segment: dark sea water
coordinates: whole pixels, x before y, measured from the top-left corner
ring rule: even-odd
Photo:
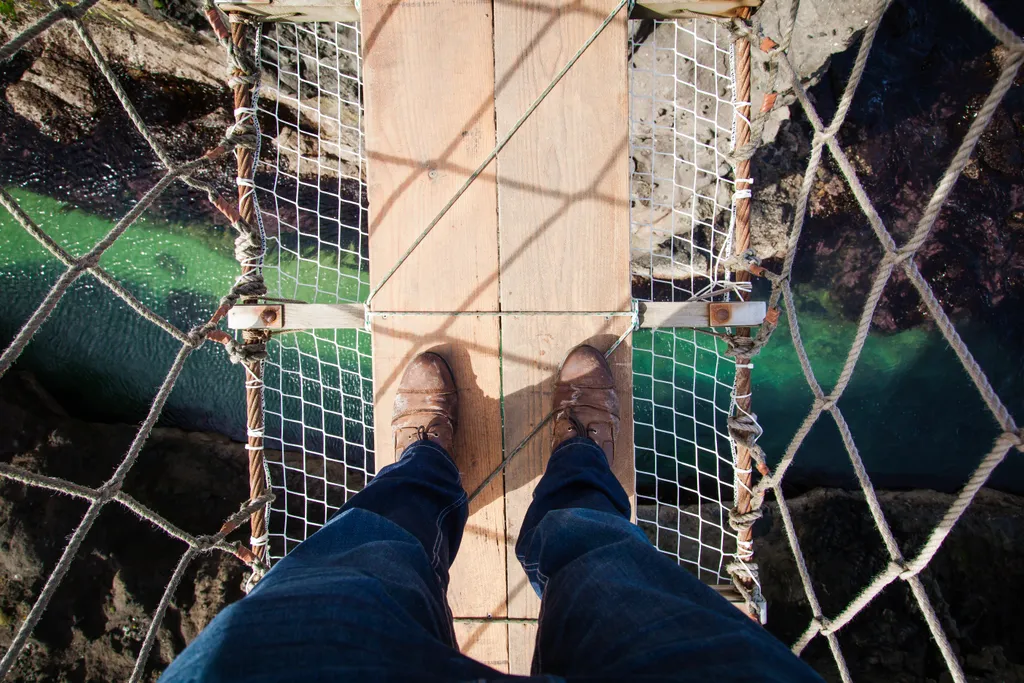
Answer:
[[[877,486],[954,490],[965,480],[997,436],[996,426],[953,354],[935,329],[927,326],[893,334],[871,334],[852,382],[840,403],[868,470]],[[71,412],[86,419],[123,422],[141,421],[179,346],[176,340],[135,314],[88,274],[75,283],[15,367],[32,372]],[[148,305],[185,330],[205,320],[234,278],[237,268],[227,235],[145,219],[131,228],[103,258],[102,265]],[[244,436],[243,370],[230,364],[220,346],[209,342],[190,358],[163,414],[163,424],[224,433],[239,440]],[[785,321],[754,363],[754,407],[765,430],[761,443],[776,463],[812,404]],[[5,214],[0,217],[0,339],[6,346],[63,268]],[[797,287],[801,332],[819,380],[828,392],[841,370],[855,327],[833,311],[827,290]],[[1024,407],[1024,368],[1019,352],[1020,341],[980,325],[964,324],[960,330],[1013,414],[1021,414]],[[800,448],[788,477],[795,486],[855,485],[852,469],[833,420],[824,416]],[[110,221],[66,207],[54,199],[12,189],[22,206],[71,252],[80,254],[113,225]],[[991,479],[995,487],[1024,492],[1024,462],[1012,454]]]

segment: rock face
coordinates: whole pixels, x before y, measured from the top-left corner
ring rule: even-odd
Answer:
[[[1024,633],[1018,626],[1019,601],[1006,592],[1024,576],[1024,499],[983,489],[920,578],[970,681],[1024,681]],[[861,494],[821,489],[788,500],[816,592],[826,617],[836,616],[890,560]],[[838,640],[854,680],[900,682],[949,680],[947,670],[907,583],[898,580],[888,587],[858,616],[838,632]],[[812,615],[775,505],[769,505],[765,518],[755,528],[756,552],[769,609],[768,629],[786,643],[793,643],[809,624]],[[905,557],[913,557],[950,504],[954,496],[927,491],[880,492],[880,502]],[[802,656],[829,680],[840,680],[827,643],[819,635]]]
[[[864,76],[839,139],[873,203],[898,244],[904,243],[914,231],[936,186],[998,74],[1005,56],[978,23],[956,6],[938,8],[918,0],[899,0],[886,12]],[[1024,203],[1024,97],[1019,85],[1011,89],[935,224],[931,235],[916,261],[947,311],[957,318],[1019,329],[1010,314],[1024,295],[1019,284],[1024,273],[1024,243],[1020,228]],[[797,281],[828,290],[837,309],[850,320],[858,319],[882,250],[847,184],[826,152],[812,189],[794,272]],[[774,144],[760,148],[753,162],[756,177],[752,231],[754,245],[760,258],[781,258],[786,241],[771,238],[788,231],[810,148],[810,127],[796,104],[774,132]],[[884,292],[873,322],[873,328],[886,333],[906,329],[928,321],[919,296],[899,271]],[[852,50],[832,56],[827,71],[808,77],[809,95],[825,121],[829,121],[837,106],[855,55]],[[1004,19],[1014,16],[1008,5],[994,1],[993,7]],[[807,37],[797,31],[793,44],[798,53]]]
[[[72,26],[62,22],[30,43],[0,70],[0,184],[19,186],[64,200],[79,208],[112,218],[121,216],[165,171],[128,118]],[[335,31],[325,23],[315,29],[267,28],[262,57],[264,68],[261,96],[266,111],[260,114],[264,151],[257,173],[262,187],[274,185],[270,173],[277,168],[299,195],[311,192],[310,181],[338,190],[358,205],[365,170],[354,150],[362,150],[360,93],[357,84],[355,31]],[[87,29],[148,126],[173,160],[192,160],[217,144],[233,121],[224,49],[217,42],[199,8],[188,2],[167,3],[160,12],[146,12],[126,2],[104,0],[84,18]],[[204,194],[175,183],[150,212],[171,221],[225,224],[224,219],[206,202]],[[42,5],[19,6],[14,19],[0,16],[0,40],[12,36],[42,13]],[[228,164],[213,164],[198,174],[228,196],[235,192],[234,175]],[[277,220],[268,220],[268,232],[279,230]],[[318,67],[315,54],[332,68]]]
[[[125,680],[130,675],[151,615],[185,546],[113,503],[103,510],[9,678],[21,681],[64,680],[98,681]],[[247,497],[247,468],[244,447],[221,436],[155,429],[126,483],[125,491],[192,534],[212,533]],[[133,438],[136,426],[86,423],[66,416],[50,399],[10,373],[0,384],[0,460],[37,472],[96,487],[111,475]],[[5,648],[34,601],[86,509],[84,502],[1,480],[0,493],[0,646]],[[190,567],[171,604],[148,665],[146,680],[154,680],[160,670],[227,604],[239,598],[246,569],[236,558],[217,552],[202,556]]]
[[[732,201],[732,184],[720,180],[732,176],[726,157],[732,120],[732,96],[728,52],[721,47],[728,44],[728,32],[711,22],[639,22],[634,24],[630,65],[631,199],[631,272],[636,276],[665,281],[712,277],[719,268],[719,261],[732,255],[727,253],[728,209]]]

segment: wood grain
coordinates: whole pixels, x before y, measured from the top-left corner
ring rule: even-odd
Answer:
[[[517,623],[509,623],[508,629],[509,647],[509,670],[512,675],[530,675],[538,626],[536,622],[532,623]]]
[[[504,356],[502,381],[505,394],[505,448],[513,448],[550,412],[554,382],[558,368],[568,351],[580,343],[588,343],[604,352],[630,324],[628,319],[560,316],[508,317],[503,319],[502,342]],[[536,618],[539,613],[539,601],[514,553],[523,518],[532,500],[533,491],[543,472],[551,451],[551,428],[543,428],[509,464],[505,477],[508,548],[508,615],[513,618]],[[634,497],[634,466],[632,448],[632,413],[631,390],[632,374],[631,347],[627,339],[609,358],[622,406],[613,470],[632,501]]]
[[[465,622],[456,620],[454,624],[456,636],[462,652],[467,655],[504,673],[508,673],[510,669],[508,642],[509,637],[508,624],[502,623]]]
[[[362,3],[362,20],[368,168],[370,280],[375,285],[464,181],[469,172],[494,145],[492,20],[490,2],[455,0],[408,1],[367,0]],[[445,318],[379,317],[372,322],[377,468],[395,461],[390,422],[395,391],[405,366],[417,354],[431,349],[445,357],[453,369],[460,396],[460,418],[454,456],[468,488],[476,487],[501,461],[501,432],[498,318],[470,316]],[[374,309],[388,311],[498,310],[498,273],[496,191],[493,179],[480,178],[374,298]],[[449,600],[454,616],[505,616],[506,576],[503,483],[498,477],[473,504],[460,552],[451,572]],[[477,637],[463,631],[462,643],[470,655],[508,670],[507,627],[481,629]]]
[[[371,281],[374,287],[463,183],[468,175],[495,145],[493,97],[494,84],[491,3],[487,0],[442,0],[420,1],[368,0],[362,4],[365,118],[368,173],[369,230]],[[373,300],[375,310],[498,310],[496,192],[493,177],[479,177]]]
[[[501,305],[503,310],[581,311],[629,311],[627,104],[625,45],[626,17],[621,15],[607,28],[542,104],[499,157],[497,173],[501,270]],[[495,72],[500,86],[496,96],[497,132],[502,135],[617,3],[612,0],[585,0],[575,3],[541,0],[528,6],[517,3],[495,4]],[[502,337],[506,448],[512,448],[549,413],[554,376],[566,352],[584,341],[604,350],[630,325],[625,318],[546,316],[502,318]],[[540,605],[513,552],[523,517],[550,453],[550,428],[543,429],[513,461],[506,472],[509,617],[537,617]],[[632,496],[633,482],[630,345],[626,342],[612,357],[623,406],[622,427],[617,445],[616,472]],[[510,629],[510,661],[515,669],[528,659],[525,637],[512,637]]]
[[[603,32],[522,127],[498,158],[498,199],[501,258],[501,305],[504,310],[584,311],[628,310],[630,301],[628,254],[628,133],[626,63],[626,15],[623,11]],[[495,102],[498,135],[504,134],[617,3],[613,0],[582,0],[578,2],[539,0],[529,3],[495,3],[495,72],[500,85]]]

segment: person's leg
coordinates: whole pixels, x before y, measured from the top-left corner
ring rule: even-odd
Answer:
[[[496,679],[499,673],[458,653],[446,598],[449,565],[456,555],[467,516],[466,496],[457,467],[448,455],[454,423],[436,424],[437,410],[411,429],[424,395],[422,391],[400,406],[396,400],[396,446],[401,460],[385,468],[324,527],[279,561],[246,597],[225,609],[167,669],[163,681],[348,681]],[[431,405],[440,411],[443,402],[435,399]],[[447,406],[447,414],[454,416],[454,406]]]
[[[673,680],[677,681],[820,680],[815,673],[772,636],[704,584],[652,546],[641,530],[630,522],[629,499],[609,467],[609,457],[613,455],[614,421],[593,411],[594,405],[618,406],[594,392],[606,391],[612,375],[593,370],[590,377],[564,382],[572,391],[556,389],[556,445],[527,514],[515,550],[542,602],[533,672],[596,680]],[[578,410],[571,401],[581,398],[592,410]],[[574,369],[567,358],[562,379]]]

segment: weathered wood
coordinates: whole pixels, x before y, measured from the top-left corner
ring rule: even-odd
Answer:
[[[538,625],[536,621],[529,622],[514,622],[508,624],[509,654],[509,671],[514,675],[527,675],[531,674],[531,668],[535,647]]]
[[[698,328],[732,326],[755,326],[763,323],[766,313],[766,303],[758,301],[750,302],[731,302],[716,304],[710,304],[703,302],[646,302],[640,304],[640,327],[645,328]],[[716,310],[721,317],[710,315],[712,310]]]
[[[717,17],[728,18],[737,17],[744,8],[760,6],[762,0],[642,0],[638,2],[629,16],[633,19],[666,18],[670,19],[698,17]]]
[[[391,267],[484,155],[494,146],[492,21],[490,1],[433,0],[429,3],[367,0],[362,3],[363,66],[368,172],[370,279],[375,284]],[[466,487],[476,487],[502,460],[499,361],[499,318],[470,316],[447,318],[405,316],[373,319],[376,456],[378,468],[395,460],[390,423],[395,388],[407,363],[419,352],[433,350],[445,357],[453,369],[460,394],[460,418],[454,454]],[[498,310],[497,279],[498,274],[496,192],[494,181],[482,176],[476,182],[373,299],[375,309],[409,311]],[[505,616],[505,562],[503,481],[499,476],[473,504],[459,556],[452,568],[449,601],[455,616]],[[500,665],[508,659],[507,628],[488,626],[485,636],[463,644],[473,657]]]
[[[504,673],[510,672],[510,665],[508,655],[509,625],[501,622],[467,621],[456,619],[453,624],[456,636],[463,653]]]
[[[357,329],[365,326],[365,310],[362,304],[300,304],[289,303],[269,305],[237,305],[228,313],[228,327],[232,329]],[[729,326],[754,326],[762,323],[766,313],[766,302],[731,302],[714,304],[715,310],[726,314],[722,319],[712,319],[710,312],[712,305],[704,302],[640,302],[640,328],[699,328]],[[442,322],[446,317],[446,312],[426,312],[422,314]],[[408,317],[404,312],[383,313],[378,311],[376,315],[397,318]],[[503,311],[503,317],[515,317],[516,311]],[[544,317],[558,315],[551,312]],[[595,313],[594,318],[603,317]]]
[[[624,12],[613,21],[548,96],[499,157],[497,167],[502,311],[630,311],[628,254],[628,136],[626,62],[622,55],[626,39],[626,17]],[[496,128],[501,136],[615,6],[614,0],[541,0],[530,3],[495,3]],[[557,316],[502,317],[503,380],[506,449],[514,448],[549,413],[554,376],[567,350],[586,340],[604,350],[630,325],[629,317]],[[513,552],[519,529],[551,450],[550,428],[545,428],[514,458],[506,472],[506,520],[508,536],[508,613],[511,618],[537,618],[540,603]],[[628,341],[612,357],[624,410],[615,466],[622,482],[632,491],[631,353]],[[526,673],[533,647],[533,628],[510,623],[510,665],[515,673]]]
[[[361,18],[357,0],[217,0],[216,4],[221,10],[248,13],[267,21],[312,22],[324,21],[357,22]],[[682,18],[698,16],[736,17],[743,7],[758,7],[762,0],[641,0],[635,4],[630,15],[631,19],[660,18]]]
[[[505,447],[514,448],[550,412],[554,382],[558,369],[568,351],[580,343],[588,343],[602,350],[609,348],[630,325],[629,318],[583,318],[564,316],[503,318],[502,333],[505,422]],[[539,600],[527,580],[514,551],[525,513],[531,502],[533,491],[543,472],[551,452],[551,431],[550,427],[541,430],[511,462],[506,471],[506,524],[508,539],[508,615],[515,618],[536,618],[539,612]],[[632,412],[631,391],[632,373],[631,348],[627,339],[609,358],[619,392],[622,408],[613,469],[632,501],[634,488],[634,465],[632,449]],[[514,651],[509,659],[517,661]]]
[[[215,5],[225,12],[238,12],[254,15],[264,21],[283,21],[299,23],[306,22],[356,22],[360,20],[360,13],[356,0],[233,0],[229,1],[217,0]]]

